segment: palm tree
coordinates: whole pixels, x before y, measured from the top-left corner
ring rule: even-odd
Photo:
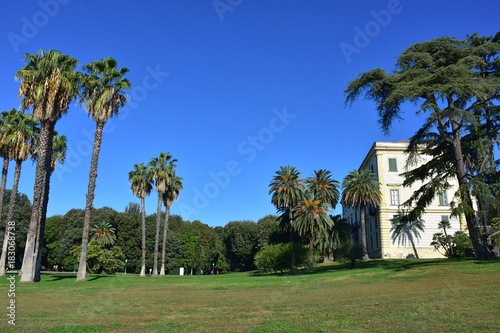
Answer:
[[[327,170],[322,169],[320,170],[314,170],[314,176],[306,178],[307,191],[312,193],[315,199],[321,201],[322,203],[326,203],[330,204],[334,209],[338,202],[340,197],[339,188],[339,182],[331,177],[331,172]]]
[[[326,232],[326,230],[333,228],[333,222],[327,213],[331,210],[331,205],[316,199],[315,195],[311,192],[306,194],[306,198],[299,203],[293,210],[296,218],[293,224],[294,229],[298,231],[301,236],[310,233],[310,249],[314,251],[314,247],[316,234],[320,234]]]
[[[3,204],[5,193],[7,179],[9,162],[10,162],[9,157],[8,151],[7,147],[0,143],[0,155],[3,159],[2,172],[0,190],[0,221],[2,217],[3,208]],[[9,114],[17,111],[13,108],[10,112],[8,111],[2,111],[0,117],[0,133],[3,133],[5,125],[8,119]],[[6,232],[8,225],[6,223]],[[4,244],[6,244],[4,240]]]
[[[16,73],[16,79],[21,80],[20,88],[18,96],[23,98],[21,104],[23,110],[31,107],[33,111],[33,118],[40,121],[39,150],[40,154],[36,166],[32,211],[27,237],[22,268],[21,282],[33,282],[33,273],[34,269],[33,258],[37,226],[42,210],[42,197],[47,193],[50,179],[50,170],[52,151],[52,144],[54,127],[58,119],[67,112],[70,104],[78,95],[79,76],[75,70],[78,61],[58,51],[51,50],[47,52],[40,50],[39,54],[25,54],[23,58],[27,63],[23,68]],[[45,200],[49,200],[47,195]]]
[[[98,161],[102,138],[102,132],[106,123],[113,115],[117,115],[121,107],[125,105],[127,101],[127,97],[124,90],[129,89],[131,85],[128,79],[122,78],[130,70],[126,68],[117,69],[117,61],[112,58],[105,58],[100,61],[94,61],[82,67],[86,75],[83,79],[81,103],[85,105],[86,110],[96,123],[96,127],[93,151],[90,168],[88,190],[86,197],[86,202],[84,222],[82,238],[82,248],[77,276],[77,281],[86,281],[86,265],[90,220],[93,207],[93,201],[96,184]]]
[[[280,171],[277,171],[269,186],[270,188],[269,194],[272,194],[271,201],[279,211],[283,212],[282,221],[286,219],[287,220],[290,234],[290,242],[294,243],[293,228],[293,219],[294,221],[293,208],[304,198],[304,192],[302,188],[302,182],[299,178],[300,172],[295,167],[289,166],[284,167],[280,167]]]
[[[91,241],[96,240],[104,245],[113,245],[116,240],[116,229],[108,222],[100,221],[99,223],[95,224],[90,231],[91,236],[92,234]]]
[[[2,217],[3,207],[6,186],[8,171],[9,161],[9,151],[6,144],[4,146],[0,140],[0,154],[3,158],[2,174],[1,178],[0,193],[0,222]],[[2,263],[6,261],[7,242],[7,238],[9,235],[10,227],[7,222],[5,228],[4,239],[2,249],[1,259],[0,259]],[[9,114],[17,111],[12,108],[10,112],[6,111],[1,111],[0,122],[0,131],[1,135],[3,135],[6,123],[7,123]],[[2,264],[3,269],[0,269],[0,276],[5,276],[5,264]]]
[[[147,167],[142,163],[140,164],[134,164],[134,170],[129,172],[129,180],[133,194],[141,199],[142,230],[142,261],[140,275],[142,277],[146,276],[146,270],[145,266],[146,258],[146,235],[145,212],[145,197],[151,193],[152,187],[151,183],[147,179]]]
[[[37,231],[34,260],[36,263],[34,275],[34,281],[37,282],[41,279],[40,275],[42,254],[43,246],[47,207],[48,205],[48,193],[49,189],[48,186],[42,198],[42,213],[39,220]],[[54,131],[53,137],[50,176],[55,170],[58,162],[64,164],[66,153],[68,149],[67,144],[67,138],[63,135],[59,136],[57,131]],[[39,151],[35,148],[33,159],[36,160]]]
[[[318,246],[323,251],[325,260],[334,260],[334,251],[339,248],[342,244],[351,238],[351,225],[344,219],[339,215],[334,216],[330,215],[330,217],[333,223],[333,227],[327,229],[322,233],[319,234],[317,238]]]
[[[166,247],[168,227],[168,223],[170,212],[170,208],[175,200],[177,200],[180,193],[183,187],[182,182],[182,178],[176,176],[175,171],[173,173],[172,180],[171,184],[163,194],[162,198],[166,209],[165,213],[164,232],[163,236],[162,253],[162,263],[160,271],[160,276],[165,276],[165,263]]]
[[[155,247],[153,271],[153,276],[158,276],[158,264],[157,266],[158,256],[159,234],[160,228],[162,204],[163,195],[164,193],[172,183],[173,178],[176,159],[172,159],[172,156],[168,153],[160,153],[159,157],[152,159],[148,165],[148,170],[147,174],[148,180],[155,183],[155,188],[158,193],[158,198],[156,222]]]
[[[379,205],[381,198],[380,184],[373,173],[368,170],[364,169],[359,171],[357,170],[351,171],[344,179],[342,183],[342,195],[341,204],[351,206],[360,209],[361,229],[363,251],[364,251],[363,259],[369,259],[367,251],[366,241],[365,218],[365,209],[369,204],[374,206]]]
[[[33,151],[35,144],[35,134],[38,130],[37,126],[37,122],[33,119],[31,115],[19,112],[14,109],[12,109],[5,118],[5,123],[2,129],[0,137],[0,145],[6,148],[8,155],[8,159],[16,161],[13,186],[11,193],[9,207],[6,222],[12,221],[16,199],[18,192],[18,187],[21,171],[22,162],[26,160]],[[1,258],[0,256],[0,276],[5,276],[5,270],[7,243],[9,234],[9,225],[7,222]]]

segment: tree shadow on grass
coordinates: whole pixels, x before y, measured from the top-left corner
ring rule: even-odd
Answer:
[[[46,272],[42,272],[42,282],[56,282],[60,281],[75,280],[76,282],[76,273],[64,273],[66,272],[60,273]],[[110,278],[114,276],[112,275],[87,275],[87,282],[89,282],[97,280],[104,278]],[[43,277],[49,277],[45,279]]]
[[[492,264],[499,264],[500,262],[500,257],[495,257],[494,259],[490,260],[485,260],[475,261],[474,263],[479,265]]]
[[[321,265],[311,270],[300,270],[300,274],[313,274],[311,275],[344,271],[370,269],[378,268],[395,271],[405,271],[415,268],[433,266],[447,265],[451,262],[463,262],[465,261],[470,262],[472,261],[477,264],[488,264],[500,262],[500,260],[482,261],[477,261],[473,258],[450,259],[442,258],[437,259],[374,259],[365,261],[357,260],[354,268],[352,268],[350,263],[343,264],[334,262],[332,263]],[[253,272],[253,276],[257,276],[272,275],[276,276],[287,275],[298,275],[289,272],[269,274],[258,272]]]
[[[438,258],[436,259],[376,259],[364,261],[358,260],[357,259],[355,268],[351,268],[349,264],[332,264],[321,266],[309,273],[303,272],[306,274],[315,274],[334,271],[339,269],[338,267],[349,270],[352,269],[360,269],[379,268],[396,271],[403,271],[415,268],[433,266],[448,265],[453,262],[472,262],[475,264],[491,264],[500,263],[500,258],[487,261],[479,261],[474,258],[460,258],[456,259]]]

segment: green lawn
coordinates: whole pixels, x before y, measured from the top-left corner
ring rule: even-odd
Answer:
[[[457,332],[500,331],[500,261],[482,262],[471,260],[439,260],[373,260],[360,264],[353,270],[338,264],[320,265],[315,272],[295,275],[259,275],[254,272],[209,276],[176,276],[140,278],[133,274],[111,276],[89,275],[86,283],[75,283],[75,274],[57,274],[43,275],[41,283],[16,285],[16,330],[7,323],[8,283],[4,277],[0,281],[2,312],[0,326],[1,331],[46,332],[133,332],[202,331],[225,332],[416,332]]]

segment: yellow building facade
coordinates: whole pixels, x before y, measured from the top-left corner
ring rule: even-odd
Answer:
[[[366,207],[366,222],[367,250],[370,258],[436,258],[444,256],[431,245],[433,233],[442,232],[438,227],[439,221],[448,220],[451,226],[446,232],[453,235],[457,230],[466,231],[466,224],[463,218],[452,217],[450,203],[457,189],[458,184],[457,180],[449,181],[452,186],[448,189],[440,191],[434,200],[426,209],[421,218],[423,225],[423,230],[411,229],[405,229],[401,233],[395,234],[392,219],[405,213],[406,208],[402,205],[422,184],[415,183],[410,187],[403,187],[404,178],[403,173],[419,166],[429,160],[429,156],[421,155],[416,163],[407,166],[408,155],[405,153],[409,143],[407,140],[397,142],[375,142],[362,163],[359,169],[367,169],[374,173],[379,182],[382,195],[380,207]],[[361,243],[360,210],[353,207],[343,206],[343,216],[353,227],[355,240]]]

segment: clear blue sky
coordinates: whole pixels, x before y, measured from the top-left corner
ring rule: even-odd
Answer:
[[[14,80],[15,73],[24,65],[22,54],[56,49],[77,59],[83,64],[110,56],[118,60],[119,66],[131,69],[128,76],[133,86],[129,106],[106,125],[100,157],[94,204],[96,208],[108,206],[120,211],[131,202],[140,202],[131,193],[127,175],[135,163],[147,163],[161,152],[168,152],[178,159],[178,176],[183,177],[184,189],[171,211],[187,220],[198,220],[211,226],[223,225],[234,220],[256,220],[274,212],[267,187],[279,166],[294,165],[307,177],[316,169],[328,169],[339,182],[353,169],[358,168],[373,142],[408,139],[423,120],[414,117],[409,105],[406,120],[395,125],[391,135],[385,136],[379,128],[374,102],[361,101],[345,109],[343,92],[349,82],[359,73],[378,67],[392,70],[396,56],[411,44],[446,35],[462,38],[475,32],[485,35],[494,34],[498,29],[500,3],[493,1],[305,1],[196,0],[186,1],[111,1],[43,0],[39,1],[6,1],[0,14],[0,41],[2,64],[0,68],[0,111],[19,107],[17,92],[20,84]],[[95,124],[80,107],[75,105],[56,125],[56,130],[68,137],[69,152],[65,165],[59,167],[52,176],[48,215],[63,214],[73,208],[84,208]],[[28,160],[23,166],[20,191],[33,198],[34,167]],[[157,193],[153,192],[146,200],[146,214],[156,213]],[[13,162],[10,167],[8,189],[12,186]]]

